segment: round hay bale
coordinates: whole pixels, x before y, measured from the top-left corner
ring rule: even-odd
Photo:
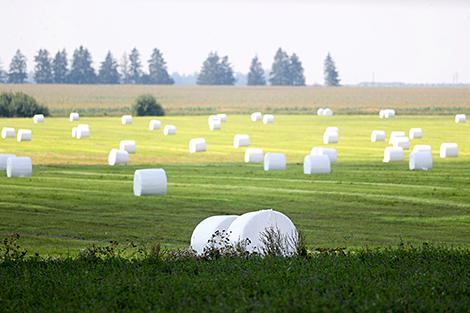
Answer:
[[[157,120],[151,120],[149,124],[149,129],[152,130],[156,130],[161,129],[161,121]]]
[[[251,120],[254,121],[252,122],[261,121],[262,117],[262,116],[261,112],[256,112],[251,114]]]
[[[176,133],[176,126],[172,125],[165,125],[164,130],[164,135],[166,136],[171,135],[175,135]]]
[[[218,116],[216,115],[210,115],[208,119],[208,125],[211,125],[215,120],[219,120],[217,121],[220,122],[220,120]]]
[[[391,118],[395,117],[395,110],[391,109],[387,109],[386,111],[385,109],[384,117],[387,118]]]
[[[78,128],[82,128],[89,129],[89,125],[87,124],[80,124],[76,127]]]
[[[330,174],[331,170],[331,166],[329,157],[326,155],[312,155],[310,154],[305,156],[303,165],[304,173],[305,174]]]
[[[326,132],[334,132],[339,133],[339,131],[338,127],[327,127],[325,131]]]
[[[206,151],[206,140],[203,138],[194,138],[196,139],[191,139],[189,143],[189,149],[190,153],[202,152]]]
[[[222,122],[226,122],[227,118],[227,115],[225,114],[217,114],[217,116],[220,120]]]
[[[6,171],[7,165],[7,159],[10,157],[16,157],[16,155],[12,154],[0,154],[0,171]]]
[[[15,138],[16,133],[14,128],[7,127],[3,127],[2,130],[2,138]]]
[[[120,141],[120,150],[125,151],[126,151],[130,154],[135,154],[136,152],[136,142],[133,140],[124,140]]]
[[[17,140],[18,142],[25,141],[31,141],[32,137],[32,131],[27,129],[19,129],[17,135]]]
[[[422,137],[422,129],[420,128],[411,128],[409,132],[409,138],[412,139],[421,139]]]
[[[264,170],[267,171],[286,170],[286,159],[285,154],[281,153],[266,153],[264,159]]]
[[[432,169],[433,163],[432,154],[429,152],[413,152],[409,154],[409,166],[410,170],[427,170]]]
[[[331,116],[333,115],[333,111],[329,108],[325,108],[327,109],[324,109],[323,114],[325,116]]]
[[[385,111],[387,110],[380,110],[379,114],[379,118],[385,118]]]
[[[338,143],[339,139],[338,140],[338,132],[325,132],[323,136],[323,143],[326,144],[333,144]]]
[[[266,124],[270,123],[274,123],[274,116],[270,114],[265,114],[263,118],[263,123]]]
[[[253,148],[249,148],[245,150],[245,155],[244,159],[246,163],[250,162],[259,163],[263,162],[264,153],[262,149]]]
[[[32,162],[30,157],[18,157],[14,156],[16,157],[11,157],[7,158],[7,165],[6,167],[7,177],[31,177],[32,175]]]
[[[112,166],[119,164],[128,164],[129,160],[129,156],[128,152],[124,150],[112,149],[109,154],[108,157],[108,164]]]
[[[394,140],[399,137],[406,137],[406,135],[404,131],[392,131],[390,136],[389,143],[389,144],[393,144]]]
[[[440,156],[441,158],[454,157],[458,157],[459,151],[459,149],[457,143],[442,143],[440,147]]]
[[[234,137],[234,142],[233,140],[234,148],[246,147],[249,147],[250,143],[250,139],[249,135],[245,134],[236,134]]]
[[[466,114],[457,114],[455,117],[455,122],[458,123],[465,123],[466,121]]]
[[[385,131],[377,130],[373,130],[371,136],[371,141],[374,142],[381,141],[385,141],[385,137],[386,137]]]
[[[166,195],[167,189],[167,178],[165,170],[161,169],[141,169],[135,171],[134,176],[133,184],[134,196],[160,195]]]
[[[324,155],[328,156],[330,163],[337,163],[337,150],[333,148],[315,147],[313,147],[310,154],[313,155]]]
[[[317,115],[319,116],[323,116],[323,114],[324,108],[319,108],[317,111]]]
[[[123,125],[128,124],[132,124],[132,115],[123,115],[121,121]]]
[[[89,138],[90,136],[90,132],[89,128],[83,127],[77,127],[77,131],[76,136],[77,139]]]
[[[221,128],[221,122],[219,118],[216,117],[212,119],[209,125],[209,127],[211,131],[216,130],[220,130]]]
[[[34,115],[33,119],[34,123],[44,123],[44,115],[42,114],[37,114],[35,115]]]
[[[219,232],[225,231],[228,235],[227,231],[232,222],[240,216],[236,215],[225,215],[223,216],[212,216],[201,221],[195,228],[192,233],[190,246],[200,255],[204,252],[204,248],[208,245],[208,240],[214,240],[213,245],[218,248],[222,248],[222,244],[220,242],[222,238],[214,234],[218,231]]]
[[[430,152],[431,154],[432,150],[430,145],[415,145],[413,148],[413,152]]]
[[[79,114],[77,113],[70,113],[70,122],[77,121],[79,120]]]
[[[73,127],[72,130],[72,137],[76,137],[77,133],[78,127]]]
[[[230,242],[236,244],[249,239],[252,243],[246,247],[248,252],[252,252],[255,250],[261,254],[263,254],[264,245],[260,239],[263,233],[270,229],[279,230],[282,237],[297,238],[298,234],[296,228],[290,219],[285,215],[283,213],[271,210],[262,210],[260,211],[246,213],[235,219],[230,225],[228,229],[230,236]],[[295,253],[295,247],[285,247],[287,248],[285,252],[289,255]]]
[[[400,147],[404,149],[402,150],[409,150],[410,146],[410,139],[407,137],[398,137],[394,139],[393,144],[394,147]]]
[[[384,157],[383,162],[392,162],[390,161],[399,162],[403,162],[404,160],[404,152],[403,148],[399,147],[386,147],[384,151]]]

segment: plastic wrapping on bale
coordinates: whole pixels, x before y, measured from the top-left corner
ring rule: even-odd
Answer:
[[[133,140],[123,140],[121,141],[120,142],[120,150],[126,151],[130,154],[135,154],[136,152],[136,142]]]
[[[121,121],[123,125],[128,124],[132,124],[132,115],[123,115]]]
[[[214,247],[219,248],[224,247],[220,242],[222,238],[213,235],[218,231],[220,232],[225,231],[227,234],[227,231],[232,222],[240,216],[236,215],[225,215],[223,216],[212,216],[203,220],[197,225],[193,231],[191,238],[191,248],[195,250],[198,254],[202,254],[204,252],[204,248],[208,245],[208,241],[212,239],[216,242],[212,243]]]
[[[330,163],[337,163],[337,150],[333,148],[315,147],[313,147],[310,154],[313,155],[325,155],[329,157]]]
[[[393,146],[396,147],[400,147],[404,149],[402,150],[409,150],[410,146],[410,139],[407,137],[398,137],[393,140]]]
[[[208,119],[208,125],[211,125],[212,124],[214,120],[218,120],[220,123],[220,120],[218,116],[216,115],[210,115]]]
[[[165,125],[164,130],[164,134],[165,136],[170,135],[175,135],[176,133],[176,127],[173,125]]]
[[[406,137],[406,135],[404,131],[392,131],[390,137],[389,144],[393,144],[394,140],[399,137]]]
[[[330,174],[331,170],[331,166],[329,157],[326,155],[312,155],[310,154],[305,156],[303,165],[304,173],[305,174]]]
[[[391,118],[395,117],[395,110],[391,109],[386,109],[388,110],[385,110],[384,114],[384,118]]]
[[[16,133],[14,128],[7,127],[3,127],[2,130],[2,138],[15,138]]]
[[[32,132],[31,130],[23,129],[19,129],[17,135],[17,140],[18,142],[25,141],[31,141],[32,137]]]
[[[222,122],[226,122],[227,118],[227,115],[225,114],[217,114],[217,116],[220,120]]]
[[[334,132],[339,133],[339,131],[338,127],[327,127],[325,131],[326,132]]]
[[[333,115],[333,111],[329,108],[327,108],[323,110],[323,115],[326,116],[331,116]]]
[[[233,140],[234,148],[246,147],[249,147],[250,143],[250,139],[249,135],[245,134],[236,134],[234,137],[234,142]]]
[[[393,162],[391,161],[398,162],[403,162],[404,160],[404,152],[403,148],[399,147],[386,147],[384,151],[384,157],[383,162]]]
[[[264,153],[262,149],[253,148],[249,148],[245,150],[245,155],[244,159],[246,163],[250,162],[259,163],[263,162]]]
[[[266,153],[264,159],[264,170],[267,171],[274,171],[278,170],[281,171],[286,170],[286,159],[285,154],[281,153]]]
[[[152,130],[156,130],[161,129],[161,121],[157,120],[151,120],[149,124],[149,129]]]
[[[189,149],[190,153],[202,152],[206,151],[206,140],[203,138],[194,138],[196,139],[191,139],[189,143]]]
[[[413,148],[413,152],[430,152],[431,154],[432,150],[430,145],[415,145]]]
[[[409,138],[412,139],[421,139],[422,137],[422,129],[420,128],[411,128],[409,132]]]
[[[33,119],[34,123],[44,123],[44,115],[42,114],[37,114],[35,115],[34,115]]]
[[[112,166],[120,164],[128,164],[129,160],[129,156],[128,152],[124,150],[112,149],[109,154],[108,157],[108,164]]]
[[[83,127],[78,127],[77,130],[76,137],[77,139],[88,138],[90,137],[90,132],[89,128]]]
[[[339,139],[338,134],[338,132],[325,132],[323,136],[323,143],[326,144],[331,144],[338,143]]]
[[[219,118],[217,117],[213,118],[210,122],[209,127],[211,131],[216,130],[220,130],[221,128],[221,122]]]
[[[79,114],[77,113],[70,113],[70,122],[77,121],[79,120]]]
[[[322,116],[323,116],[323,114],[324,108],[319,108],[317,111],[317,115]]]
[[[457,114],[455,117],[455,122],[458,123],[465,123],[466,121],[466,114]]]
[[[270,123],[274,123],[274,116],[270,114],[265,114],[263,117],[263,123],[266,124]]]
[[[76,137],[77,133],[78,127],[73,127],[72,130],[72,137]]]
[[[18,157],[14,156],[16,157],[11,157],[7,158],[7,168],[6,166],[7,177],[31,177],[32,175],[32,162],[30,157]]]
[[[371,136],[371,142],[385,141],[386,135],[385,131],[377,130],[373,130]]]
[[[432,169],[433,164],[432,155],[430,152],[413,152],[409,154],[409,166],[410,170],[427,170]]]
[[[135,171],[134,176],[133,185],[134,195],[137,196],[160,195],[166,195],[167,189],[167,179],[166,172],[162,169],[141,169]]]
[[[440,156],[441,158],[454,157],[458,157],[459,151],[459,149],[457,143],[442,143],[440,147]]]
[[[387,110],[380,110],[379,114],[379,118],[385,118],[385,111]]]
[[[16,155],[12,154],[0,154],[0,171],[6,171],[7,165],[7,159],[10,157],[16,157]]]
[[[262,210],[260,211],[245,213],[233,221],[227,231],[230,235],[230,242],[236,244],[248,239],[252,242],[246,247],[248,252],[253,252],[256,246],[257,251],[262,254],[264,245],[260,239],[263,232],[264,233],[270,229],[279,230],[283,238],[297,238],[298,234],[296,228],[290,219],[285,215],[283,213],[271,210]],[[292,246],[288,246],[284,252],[288,254],[294,254],[296,248]]]
[[[262,116],[261,112],[256,112],[251,114],[251,119],[253,122],[260,121],[262,118]]]

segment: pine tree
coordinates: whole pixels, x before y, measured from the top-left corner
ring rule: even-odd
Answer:
[[[170,85],[174,84],[174,80],[170,77],[167,71],[166,62],[164,61],[162,53],[158,49],[154,48],[151,58],[148,62],[149,62],[149,84],[163,84]]]
[[[40,49],[35,57],[35,63],[36,61],[34,76],[34,80],[39,84],[48,84],[53,82],[52,67],[52,62],[49,56],[49,52],[45,49]]]
[[[70,73],[69,74],[69,82],[73,84],[92,84],[96,83],[96,75],[95,71],[92,67],[92,59],[91,55],[85,47],[84,49],[82,45],[74,51],[72,64]]]
[[[3,68],[3,64],[0,58],[0,84],[6,83],[7,78],[7,74],[5,70]]]
[[[108,51],[108,53],[105,59],[101,64],[98,77],[101,84],[119,84],[120,82],[120,75],[117,70],[118,64],[117,66],[117,62],[113,57],[110,51]]]
[[[324,62],[324,72],[325,86],[340,86],[340,83],[339,85],[340,80],[338,77],[339,75],[336,69],[335,63],[330,55],[330,53],[329,52]]]
[[[119,66],[119,70],[122,80],[122,84],[129,84],[130,82],[129,62],[129,58],[126,52],[125,51],[122,57]]]
[[[286,52],[279,48],[274,58],[274,63],[273,63],[269,81],[270,81],[272,85],[279,86],[283,86],[292,85],[292,82],[290,60]]]
[[[257,56],[255,56],[252,60],[249,73],[248,72],[247,85],[266,85],[266,81],[264,75],[264,71],[260,62],[259,61]]]
[[[218,80],[220,85],[234,85],[235,81],[236,81],[234,76],[233,69],[232,69],[230,64],[228,61],[228,56],[224,56],[219,64],[218,69]]]
[[[211,52],[208,57],[204,62],[200,72],[197,78],[197,85],[233,85],[235,81],[234,73],[228,61],[228,56],[224,56],[221,60],[217,54]]]
[[[133,84],[139,84],[141,83],[142,71],[142,66],[140,60],[140,54],[136,48],[134,48],[129,56],[130,64],[129,69],[130,79],[130,83]]]
[[[296,54],[295,53],[291,56],[290,61],[290,70],[292,82],[291,82],[293,86],[305,86],[305,80],[304,73],[303,75],[304,70],[300,61]]]
[[[24,82],[27,77],[27,72],[26,57],[22,54],[20,50],[18,49],[11,61],[8,76],[8,83],[19,84],[25,83]]]
[[[67,55],[65,49],[63,49],[62,52],[58,51],[53,61],[52,62],[52,66],[53,82],[56,84],[65,84],[67,81],[68,72],[67,65],[68,67]]]

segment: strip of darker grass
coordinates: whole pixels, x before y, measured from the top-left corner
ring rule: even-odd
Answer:
[[[386,312],[397,312],[464,311],[470,307],[470,250],[424,247],[417,249],[367,249],[346,253],[337,250],[333,253],[324,251],[307,258],[298,257],[288,258],[277,257],[221,258],[209,260],[195,258],[177,259],[159,258],[127,259],[119,257],[97,258],[86,258],[80,257],[51,260],[37,259],[19,260],[3,260],[0,264],[0,312],[36,311],[41,312],[78,311],[116,312],[145,311],[186,312],[242,312],[251,311],[274,312],[361,312],[365,311]]]

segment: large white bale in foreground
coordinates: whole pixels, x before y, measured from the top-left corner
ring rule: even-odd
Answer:
[[[15,138],[16,133],[14,128],[7,127],[3,127],[2,130],[2,138]]]
[[[31,177],[32,175],[32,162],[30,157],[9,157],[7,160],[7,168],[6,166],[7,177]]]
[[[430,152],[413,152],[409,154],[409,166],[410,170],[427,170],[432,169],[433,164],[432,155]]]
[[[455,122],[458,123],[465,123],[466,121],[466,114],[457,114],[455,117]]]
[[[230,236],[230,242],[235,244],[243,240],[249,239],[252,243],[246,247],[248,251],[252,252],[255,247],[261,254],[263,246],[262,242],[260,241],[261,233],[265,233],[267,229],[269,230],[270,228],[279,229],[282,236],[297,237],[297,232],[296,228],[290,219],[285,215],[283,213],[271,210],[262,210],[260,211],[245,213],[233,221],[228,229]],[[295,253],[295,250],[290,250],[286,252],[290,254]],[[293,246],[291,249],[295,249]]]
[[[176,126],[172,125],[165,125],[164,130],[164,134],[165,136],[170,135],[175,135],[176,133]]]
[[[261,112],[256,112],[251,114],[251,119],[253,122],[260,121],[262,118],[262,116]]]
[[[338,143],[339,139],[338,138],[338,132],[325,132],[323,136],[323,143],[326,144],[331,144]]]
[[[371,136],[371,142],[384,141],[385,141],[386,135],[385,131],[379,130],[373,130]]]
[[[135,154],[136,152],[136,142],[133,140],[124,140],[120,141],[120,150],[125,151],[126,151],[130,154]]]
[[[34,123],[44,123],[44,115],[42,114],[37,114],[35,115],[34,115],[33,119]]]
[[[135,171],[133,184],[134,196],[160,195],[166,195],[167,189],[167,179],[166,172],[162,169],[141,169]]]
[[[221,237],[213,236],[217,230],[220,232],[225,231],[228,235],[227,231],[232,222],[240,216],[236,215],[225,215],[223,216],[212,216],[201,221],[195,228],[192,234],[191,239],[191,248],[195,250],[198,254],[202,254],[204,252],[204,248],[208,245],[208,241],[212,239],[216,241],[214,244],[215,247],[220,248],[224,246],[220,244]]]
[[[262,149],[253,148],[249,148],[245,150],[245,155],[244,159],[246,163],[250,162],[259,163],[263,162],[264,153]]]
[[[412,139],[421,139],[422,137],[422,129],[420,128],[411,128],[409,131],[409,138]]]
[[[17,135],[17,140],[18,142],[25,141],[31,141],[32,137],[32,131],[28,129],[19,129]]]
[[[413,148],[413,152],[427,152],[431,153],[432,151],[431,146],[429,145],[415,145]]]
[[[274,116],[270,114],[265,114],[263,117],[263,123],[266,124],[270,123],[274,123]]]
[[[459,149],[457,143],[442,143],[440,147],[440,156],[441,158],[454,157],[458,157],[459,151]]]
[[[327,108],[323,110],[323,115],[326,116],[331,116],[333,115],[333,111],[329,108]]]
[[[305,156],[303,165],[304,173],[305,174],[330,174],[331,170],[331,166],[329,157],[326,155],[312,155],[310,154]]]
[[[5,171],[7,167],[7,159],[10,157],[16,157],[16,155],[12,154],[0,154],[0,171]]]
[[[190,153],[202,152],[206,151],[206,140],[203,138],[194,138],[196,139],[191,139],[189,143],[189,149]]]
[[[77,113],[70,113],[70,122],[77,121],[79,120],[79,114]]]
[[[132,124],[132,115],[123,115],[121,121],[123,125],[128,124]]]
[[[223,114],[217,114],[218,119],[219,118],[221,122],[226,122],[227,118],[227,115],[222,113]]]
[[[310,154],[313,155],[325,155],[329,157],[330,163],[337,163],[337,150],[333,148],[315,147],[313,147]]]
[[[323,114],[324,108],[319,108],[317,111],[317,115],[322,116],[323,116]]]
[[[407,137],[398,137],[393,140],[393,146],[396,147],[400,147],[404,149],[402,150],[409,150],[410,146],[410,139]]]
[[[149,124],[149,129],[152,130],[156,130],[161,129],[161,121],[157,120],[151,120]]]
[[[399,147],[386,147],[384,151],[384,157],[383,162],[388,162],[395,161],[400,162],[404,161],[404,152],[403,148]]]
[[[112,149],[109,154],[108,157],[108,161],[109,165],[113,166],[119,164],[127,164],[129,161],[129,156],[128,152],[124,150]]]
[[[406,137],[406,135],[404,131],[392,131],[390,136],[389,143],[389,144],[393,144],[394,140],[399,137]]]
[[[76,133],[76,137],[77,139],[88,138],[90,137],[90,132],[89,128],[83,127],[77,127]]]
[[[264,171],[281,170],[286,170],[286,159],[285,154],[281,153],[266,153],[264,159]]]
[[[250,139],[249,135],[245,134],[236,134],[234,137],[234,142],[233,140],[234,148],[246,147],[249,147],[250,143]]]
[[[221,128],[221,122],[219,118],[217,117],[216,117],[212,119],[209,124],[209,127],[211,131],[216,130],[220,130]]]

